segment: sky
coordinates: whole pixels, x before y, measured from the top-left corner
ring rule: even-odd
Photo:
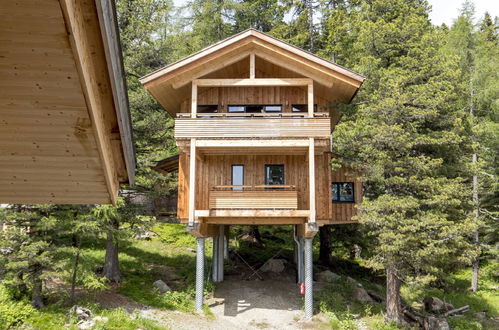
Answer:
[[[443,23],[447,25],[452,25],[453,21],[458,15],[460,9],[464,0],[428,0],[431,6],[432,6],[432,10],[429,16],[431,20],[434,25],[439,25]],[[475,18],[478,19],[482,17],[487,10],[492,17],[499,16],[499,0],[474,0],[475,7],[476,13]]]
[[[444,23],[450,26],[455,18],[456,18],[464,0],[428,0],[432,7],[432,11],[430,14],[430,19],[434,25],[440,25]],[[499,0],[473,0],[476,10],[476,19],[481,18],[487,10],[492,17],[499,16]],[[185,5],[188,0],[173,0],[175,5],[178,6]]]

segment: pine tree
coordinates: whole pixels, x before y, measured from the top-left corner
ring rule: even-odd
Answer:
[[[251,28],[267,33],[277,26],[283,24],[284,12],[283,7],[278,0],[242,0],[235,6],[234,25],[234,33],[242,31],[246,29]]]
[[[387,278],[387,320],[401,322],[400,287],[402,281],[413,283],[428,283],[435,280],[452,264],[468,261],[471,254],[469,240],[465,235],[475,229],[466,214],[467,191],[462,178],[468,175],[465,158],[469,142],[464,114],[452,107],[457,91],[454,82],[461,72],[453,59],[442,55],[438,52],[441,36],[432,27],[428,19],[428,4],[424,1],[395,0],[362,1],[358,9],[361,13],[353,23],[358,34],[353,45],[351,61],[358,63],[354,68],[367,75],[368,79],[359,94],[354,111],[346,111],[344,119],[335,129],[333,138],[335,151],[341,158],[342,164],[359,170],[367,184],[366,197],[359,209],[359,219],[367,231],[373,255],[369,260],[372,268],[385,269]]]

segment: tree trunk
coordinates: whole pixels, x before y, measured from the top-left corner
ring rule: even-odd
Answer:
[[[256,243],[260,246],[263,246],[263,244],[259,230],[258,226],[251,226],[249,231],[249,235],[254,238]]]
[[[389,321],[393,321],[397,323],[402,323],[402,319],[400,299],[400,289],[401,283],[399,279],[396,274],[395,268],[393,266],[389,266],[386,270],[387,284],[387,297],[386,302],[387,312],[386,319]]]
[[[77,271],[79,264],[80,253],[80,249],[78,246],[73,266],[73,270],[71,282],[71,289],[70,298],[71,304],[73,304],[75,299],[75,292],[77,276]]]
[[[332,243],[331,245],[332,239],[331,226],[327,225],[319,227],[320,248],[319,261],[321,265],[330,266],[332,263]]]
[[[32,273],[33,279],[33,286],[31,298],[31,302],[32,306],[38,309],[40,309],[44,307],[43,299],[42,290],[43,285],[41,277],[42,273],[42,269],[41,265],[37,265],[36,264],[34,272]]]
[[[476,247],[479,252],[472,262],[472,272],[471,289],[474,293],[478,290],[479,268],[480,246],[480,238],[478,225],[479,219],[479,197],[478,193],[479,183],[477,174],[473,175],[472,186],[472,199],[474,207],[474,219],[477,224],[477,227],[474,234],[473,240]],[[472,129],[474,129],[473,122],[474,124],[474,94],[473,79],[470,79],[470,114],[472,126]],[[473,166],[477,166],[477,160],[478,156],[475,151],[472,156],[472,162]],[[472,135],[472,139],[473,145],[476,141],[476,138],[474,132]],[[476,171],[476,167],[472,170]]]
[[[119,226],[118,220],[114,220],[109,224],[109,228],[107,232],[105,260],[102,275],[107,278],[111,282],[115,282],[117,283],[121,281],[121,274],[119,266],[118,249],[118,242],[115,236],[115,232],[118,230]]]

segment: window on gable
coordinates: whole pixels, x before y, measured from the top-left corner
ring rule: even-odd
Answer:
[[[306,104],[293,104],[292,107],[292,112],[308,112],[308,105]],[[317,104],[314,104],[314,112],[317,112]]]
[[[332,201],[336,203],[353,203],[355,202],[354,193],[354,183],[352,182],[333,182],[332,185]]]

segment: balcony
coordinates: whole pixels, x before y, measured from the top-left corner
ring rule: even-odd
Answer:
[[[259,186],[216,186],[211,189],[209,197],[209,207],[211,210],[218,209],[233,209],[242,210],[246,209],[291,210],[296,210],[298,207],[298,199],[296,187],[287,185],[283,186],[269,185],[263,185]]]
[[[330,119],[327,113],[315,113],[313,117],[308,117],[306,113],[219,113],[197,114],[196,118],[192,118],[190,113],[178,114],[175,123],[175,139],[203,138],[263,138],[267,137],[278,138],[310,138],[329,139],[331,132],[331,126]]]

